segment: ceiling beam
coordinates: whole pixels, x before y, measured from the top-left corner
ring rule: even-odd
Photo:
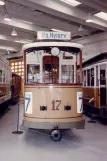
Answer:
[[[26,8],[27,7],[24,7],[20,9],[17,8],[15,4],[10,5],[9,3],[7,8],[9,9],[9,13],[13,19],[13,21],[8,23],[9,22],[4,22],[3,17],[3,12],[5,12],[1,9],[0,8],[1,14],[1,19],[0,23],[7,24],[5,25],[10,25],[15,27],[15,26],[19,28],[19,27],[23,29],[31,31],[35,31],[35,32],[39,30],[43,30],[41,31],[47,30],[51,30],[49,29],[54,28],[67,31],[73,31],[73,33],[77,33],[78,29],[78,26],[76,26],[73,24],[71,24],[66,21],[66,24],[62,19],[62,21],[57,19],[50,16],[47,16],[43,14],[41,15],[35,15],[35,12],[31,12],[35,9],[31,8],[30,7],[28,11]],[[19,20],[19,21],[14,19],[14,18],[23,20],[27,21],[31,21],[33,24],[34,25],[28,24],[26,23]],[[37,25],[34,24],[39,24]],[[86,31],[88,32],[87,29]]]
[[[0,45],[0,50],[2,50],[7,51],[5,50],[14,51],[18,51],[18,49],[14,47],[6,46],[4,46]]]
[[[58,1],[46,0],[42,1],[44,0],[38,0],[40,1],[36,0],[29,0],[29,2],[33,2],[34,3],[42,6],[49,9],[56,11],[60,13],[60,17],[64,15],[61,15],[61,13],[65,14],[66,15],[72,17],[70,18],[74,17],[75,19],[72,20],[76,22],[77,22],[78,18],[79,19],[81,20],[81,10],[77,8],[73,7],[69,7],[65,5],[62,3],[58,3]],[[99,19],[95,17],[94,18],[94,23],[87,23],[84,25],[89,26],[94,28],[98,28],[101,29],[101,26],[104,31],[106,29],[106,25],[105,22],[104,22]],[[82,14],[83,14],[82,20],[84,21],[86,21],[87,17],[87,13],[83,12]]]
[[[85,5],[90,7],[91,8],[95,9],[99,11],[107,12],[107,8],[104,4],[103,2],[99,2],[98,0],[91,1],[93,0],[88,1],[90,0],[82,0],[82,3]],[[80,2],[81,2],[81,0],[77,0]],[[88,11],[91,12],[91,10]]]
[[[56,16],[60,18],[67,20],[68,22],[69,23],[74,22],[79,23],[80,25],[81,21],[81,10],[77,8],[65,5],[63,4],[65,3],[60,3],[60,1],[52,0],[54,1],[50,0],[26,0],[26,2],[23,0],[11,0],[11,2],[13,2],[19,5],[25,6],[26,7],[30,7],[31,9],[36,10],[36,9],[41,11],[45,13],[47,13],[51,15]],[[96,17],[94,18],[95,22],[96,23],[85,23],[85,19],[86,20],[88,15],[86,14],[88,13],[83,12],[83,17],[82,17],[84,25],[94,29],[97,29],[106,30],[106,26],[104,22],[97,18]],[[58,29],[61,29],[62,25],[56,24],[58,25],[56,25]],[[62,21],[63,22],[65,20],[62,20]],[[67,24],[67,22],[65,23],[66,24]]]

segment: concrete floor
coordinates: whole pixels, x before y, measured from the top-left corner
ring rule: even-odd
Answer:
[[[57,143],[51,141],[49,137],[48,137],[46,133],[41,134],[30,131],[26,131],[21,135],[13,135],[12,132],[16,129],[17,107],[13,106],[10,111],[7,112],[0,120],[0,161],[54,161],[106,161],[107,159],[107,126],[105,126],[99,123],[93,124],[91,124],[87,123],[87,117],[86,120],[86,129],[84,130],[73,130],[65,133],[61,142],[57,142]],[[20,104],[20,110],[21,108],[20,117],[20,123],[22,122],[23,110],[23,106],[24,105]]]

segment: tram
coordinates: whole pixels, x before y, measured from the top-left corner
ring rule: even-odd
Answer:
[[[11,96],[11,83],[12,73],[8,63],[8,61],[4,60],[1,56],[0,58],[0,113],[3,113],[6,109],[7,111],[9,100],[10,102]]]
[[[86,62],[83,63],[83,96],[84,112],[88,114],[91,113],[91,114],[95,114],[99,116],[101,117],[99,118],[107,119],[107,53],[103,53],[91,59]]]
[[[19,102],[20,98],[21,84],[21,77],[18,75],[14,73],[12,73],[12,79],[11,92],[11,104],[13,105]]]
[[[82,112],[83,112],[82,97],[82,51],[83,46],[80,44],[73,43],[68,40],[64,40],[66,37],[66,32],[60,33],[55,32],[51,32],[51,36],[54,35],[55,38],[51,37],[49,40],[49,32],[43,32],[41,35],[41,40],[37,40],[37,42],[27,44],[23,46],[24,58],[24,80],[25,106],[25,110],[23,124],[24,127],[32,129],[45,129],[50,130],[50,136],[53,141],[57,141],[61,140],[62,136],[62,130],[66,130],[74,128],[80,129],[84,129],[85,123]],[[80,69],[79,76],[77,76],[77,62],[81,63],[80,64]],[[44,39],[44,34],[46,36]],[[63,40],[60,38],[63,37]],[[57,41],[56,39],[57,36]]]

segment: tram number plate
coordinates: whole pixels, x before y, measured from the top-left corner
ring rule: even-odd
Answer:
[[[53,100],[52,103],[52,110],[59,110],[59,107],[61,103],[61,100]]]

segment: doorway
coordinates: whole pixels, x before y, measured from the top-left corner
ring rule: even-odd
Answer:
[[[59,83],[59,57],[55,56],[44,56],[43,59],[43,73],[44,71],[43,82],[46,83],[50,83],[54,84]]]

